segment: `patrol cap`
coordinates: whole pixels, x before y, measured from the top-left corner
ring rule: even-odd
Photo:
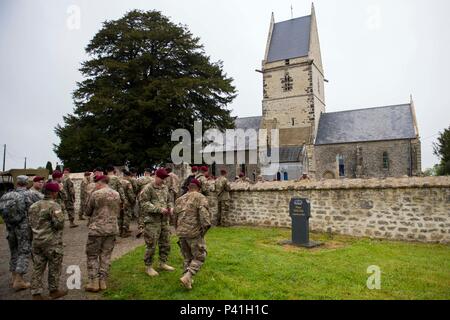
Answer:
[[[58,192],[60,191],[60,187],[58,183],[54,182],[49,182],[44,185],[44,189],[49,192]]]
[[[60,178],[62,177],[62,173],[58,170],[55,170],[52,174],[52,178],[55,179]]]
[[[207,172],[209,170],[207,166],[202,166],[201,168],[200,166],[200,171]]]
[[[192,172],[197,172],[198,171],[198,167],[197,166],[193,166],[191,169]]]
[[[201,183],[200,181],[196,179],[192,179],[190,182],[190,185],[195,185],[199,188],[201,187]]]
[[[94,177],[94,181],[96,182],[105,181],[107,182],[108,178],[108,176],[104,175],[98,175]]]
[[[17,183],[22,185],[26,185],[28,182],[28,177],[24,175],[21,175],[17,176]]]
[[[38,176],[37,176],[33,178],[33,182],[39,182],[44,180],[44,177]]]
[[[167,178],[168,176],[169,178],[169,175],[165,169],[163,168],[159,168],[161,169],[156,170],[155,175],[160,178],[163,179]]]

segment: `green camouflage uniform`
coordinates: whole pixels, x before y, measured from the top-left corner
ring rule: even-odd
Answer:
[[[75,200],[75,192],[74,185],[72,181],[68,175],[65,175],[63,179],[63,194],[64,206],[69,218],[69,222],[74,222],[75,216],[75,210],[74,206]]]
[[[217,225],[222,225],[227,218],[228,213],[229,209],[230,195],[229,193],[230,189],[230,184],[228,180],[225,176],[221,176],[216,180],[215,185],[215,189],[217,193],[218,206],[217,219]]]
[[[195,177],[199,182],[200,180],[201,185],[201,189],[200,191],[203,195],[208,196],[209,194],[209,186],[207,178],[205,177],[203,173],[198,173]]]
[[[127,199],[126,203],[121,211],[118,221],[119,225],[119,230],[121,234],[129,231],[130,222],[132,218],[133,214],[134,205],[136,200],[132,185],[130,181],[126,178],[122,178],[121,181],[124,192]]]
[[[137,186],[138,187],[137,200],[139,203],[139,196],[140,194],[147,185],[154,182],[154,178],[150,176],[145,176],[136,180]],[[139,229],[143,230],[145,226],[144,222],[143,221],[144,217],[140,209],[140,205],[138,203],[138,223]]]
[[[128,201],[123,188],[120,178],[114,175],[110,175],[109,178],[109,186],[114,190],[119,193],[121,202],[122,208],[127,206],[128,205]]]
[[[157,243],[159,247],[159,259],[161,263],[166,263],[170,252],[170,240],[169,215],[162,214],[162,210],[168,208],[173,208],[167,186],[163,184],[157,187],[154,182],[146,186],[139,195],[139,203],[142,220],[144,224],[144,237],[146,244],[146,250],[144,260],[146,266],[151,266],[156,249]]]
[[[90,184],[90,180],[89,177],[84,177],[81,183],[80,188],[80,209],[79,216],[80,218],[84,216],[83,215],[86,209],[86,206],[88,198],[88,185]]]
[[[179,239],[179,243],[184,260],[184,273],[189,272],[194,275],[198,272],[205,261],[207,253],[206,243],[204,237],[211,224],[207,198],[199,192],[189,192],[176,200],[175,210],[176,232]]]
[[[45,199],[37,202],[32,205],[29,210],[29,219],[33,235],[32,250],[33,270],[31,284],[31,291],[32,295],[38,294],[42,294],[43,290],[43,277],[45,270],[48,264],[48,288],[50,292],[58,289],[61,274],[63,258],[63,242],[64,214],[60,205],[49,197],[45,197]]]
[[[109,187],[105,187],[94,192],[90,195],[85,214],[89,217],[88,230],[88,238],[86,246],[87,262],[88,275],[89,279],[97,279],[106,280],[108,276],[110,266],[111,256],[115,243],[116,236],[118,233],[118,224],[117,219],[120,212],[121,203],[119,193]]]

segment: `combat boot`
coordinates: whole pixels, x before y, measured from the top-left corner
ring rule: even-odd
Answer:
[[[167,271],[171,271],[170,272],[175,270],[176,269],[171,266],[165,263],[160,263],[160,266],[159,266],[161,270]]]
[[[20,274],[16,274],[15,281],[14,279],[13,286],[13,290],[14,288],[17,292],[18,291],[26,289],[29,289],[31,286],[29,282],[25,282],[22,275]]]
[[[151,267],[148,267],[146,272],[150,277],[154,277],[159,275],[159,274],[154,268],[150,266]]]
[[[44,296],[41,294],[35,294],[33,295],[32,296],[32,300],[49,300],[48,297]]]
[[[49,295],[52,300],[57,299],[67,295],[68,293],[68,291],[66,290],[62,290],[56,289],[58,290],[51,291]]]
[[[99,282],[99,286],[100,290],[105,290],[107,289],[107,285],[106,280],[102,279],[100,279]]]
[[[182,284],[186,289],[190,290],[192,289],[192,285],[193,281],[191,272],[187,271],[180,280]]]
[[[99,287],[99,280],[97,279],[89,279],[89,282],[85,288],[85,291],[90,292],[95,292],[93,293],[99,292],[100,288]]]
[[[68,226],[71,228],[75,228],[79,226],[72,221],[70,221],[70,225]]]

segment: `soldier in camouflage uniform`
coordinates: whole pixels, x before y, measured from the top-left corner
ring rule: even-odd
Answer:
[[[60,188],[57,199],[56,198],[57,203],[61,206],[62,210],[65,214],[69,215],[69,220],[71,216],[67,213],[66,206],[66,199],[67,195],[65,191],[64,190],[64,185],[62,181],[63,175],[59,170],[55,170],[52,175],[52,180],[59,184]],[[70,228],[72,228],[79,227],[73,221],[70,221]]]
[[[175,207],[176,226],[176,232],[179,239],[179,243],[184,260],[184,273],[180,280],[184,287],[188,289],[192,289],[192,277],[198,272],[205,261],[207,253],[206,243],[204,237],[211,226],[210,215],[208,208],[208,199],[198,191],[201,189],[201,183],[195,179],[190,182],[188,193],[177,199]]]
[[[2,196],[0,200],[0,211],[7,230],[7,238],[11,256],[10,259],[10,270],[12,277],[11,284],[16,291],[30,288],[30,284],[23,279],[24,274],[28,272],[29,259],[31,252],[31,232],[28,217],[28,209],[33,203],[31,192],[27,190],[28,180],[28,176],[17,176],[17,188],[13,191],[7,193]]]
[[[112,252],[114,248],[117,234],[118,234],[118,225],[117,218],[119,215],[121,207],[121,202],[119,193],[109,187],[108,182],[109,177],[105,176],[95,176],[95,180],[97,185],[96,189],[89,198],[85,213],[89,218],[88,229],[88,238],[86,246],[87,262],[87,268],[89,283],[84,289],[89,292],[97,292],[100,290],[106,290]]]
[[[44,195],[42,191],[44,184],[44,178],[39,176],[37,176],[33,178],[33,185],[29,190],[31,193],[33,203],[43,199],[44,197]]]
[[[111,188],[119,193],[121,201],[121,208],[124,208],[128,206],[128,201],[123,188],[122,186],[121,179],[117,176],[115,174],[115,170],[113,166],[109,165],[106,169],[109,180],[109,185]]]
[[[127,201],[124,207],[121,211],[118,221],[119,225],[120,236],[124,238],[129,237],[131,233],[129,230],[131,220],[133,215],[133,211],[136,200],[136,196],[135,196],[131,182],[131,176],[130,172],[126,171],[123,172],[124,176],[121,180],[122,186],[126,196]]]
[[[65,209],[68,215],[71,227],[74,227],[75,223],[74,224],[75,218],[75,206],[74,208],[75,200],[75,190],[74,185],[71,179],[70,178],[70,169],[65,168],[63,174],[63,183],[64,203]]]
[[[152,171],[149,167],[144,170],[144,176],[136,180],[138,189],[137,197],[139,200],[139,195],[147,185],[153,183],[155,179],[152,175]],[[143,221],[143,214],[141,213],[139,203],[138,206],[138,232],[136,236],[139,239],[144,232],[144,229],[145,225]]]
[[[208,196],[209,194],[209,186],[207,182],[207,177],[206,179],[205,174],[207,174],[209,170],[207,166],[204,166],[200,167],[199,171],[195,177],[201,184],[201,189],[200,191],[203,195]]]
[[[81,181],[80,188],[80,203],[79,220],[85,220],[85,218],[83,217],[87,201],[88,196],[88,192],[87,188],[90,183],[90,179],[91,173],[89,172],[85,172],[83,180]]]
[[[223,225],[227,217],[229,209],[230,195],[229,193],[230,189],[230,184],[227,178],[227,170],[220,170],[221,175],[215,182],[215,188],[217,195],[218,204],[217,221],[217,225]]]
[[[144,188],[139,196],[139,202],[140,210],[145,225],[144,230],[144,236],[146,244],[146,250],[144,260],[147,270],[148,276],[158,276],[159,274],[153,267],[153,258],[156,250],[156,246],[159,245],[159,251],[160,269],[167,271],[172,271],[175,269],[167,264],[168,256],[170,252],[170,240],[169,217],[173,212],[173,208],[167,186],[164,184],[164,180],[169,176],[165,169],[158,169],[156,172],[155,181]]]
[[[45,270],[48,264],[48,287],[51,299],[56,299],[61,297],[67,295],[67,291],[59,290],[59,283],[61,274],[63,258],[63,242],[64,214],[60,205],[55,201],[58,195],[59,189],[59,185],[55,182],[50,182],[45,185],[45,198],[33,204],[29,210],[29,218],[33,236],[32,250],[33,266],[33,270],[31,286],[31,293],[34,300],[41,300],[46,299],[42,296],[43,288],[43,277]]]

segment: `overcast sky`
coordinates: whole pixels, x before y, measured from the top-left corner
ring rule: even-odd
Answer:
[[[7,143],[6,169],[23,167],[25,155],[28,167],[45,166],[47,161],[58,162],[52,146],[59,141],[53,131],[64,115],[73,111],[72,93],[81,77],[78,70],[82,61],[86,59],[84,49],[105,20],[118,19],[131,9],[159,10],[177,23],[185,23],[195,35],[200,37],[207,53],[215,60],[223,60],[226,73],[234,78],[239,94],[231,106],[235,116],[248,116],[261,115],[262,77],[255,69],[260,68],[264,53],[271,13],[274,12],[276,22],[291,19],[291,4],[294,17],[310,15],[311,1],[277,0],[250,1],[236,0],[217,1],[209,0],[129,0],[125,1],[111,0],[68,1],[62,0],[0,0],[0,147]],[[436,139],[437,133],[450,125],[450,98],[449,91],[450,51],[450,0],[319,0],[315,2],[325,74],[329,82],[326,86],[326,112],[407,103],[411,93],[415,102],[420,134],[422,138],[422,158],[424,169],[438,162],[432,152],[432,144]]]

